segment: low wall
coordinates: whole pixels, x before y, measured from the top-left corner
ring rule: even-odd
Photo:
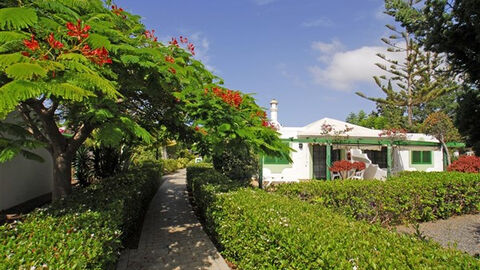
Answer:
[[[53,175],[51,158],[48,152],[44,149],[35,151],[35,152],[43,157],[45,161],[41,163],[37,161],[28,160],[21,156],[18,156],[12,160],[4,163],[0,163],[0,211],[17,205],[37,197],[51,192]]]

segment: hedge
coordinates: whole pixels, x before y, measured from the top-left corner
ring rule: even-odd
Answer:
[[[373,180],[360,181],[356,180],[314,181],[281,185],[277,187],[276,193],[302,199],[318,205],[325,206],[345,215],[370,222],[378,222],[391,225],[402,223],[428,221],[447,218],[454,215],[478,213],[480,209],[480,174],[471,174],[455,172],[408,172],[384,182]]]
[[[158,166],[146,165],[123,175],[105,179],[82,190],[75,191],[72,195],[45,208],[37,210],[26,216],[23,221],[4,225],[0,227],[0,269],[114,269],[116,261],[124,239],[134,230],[138,220],[143,214],[146,207],[158,188],[160,175]]]
[[[162,159],[161,162],[163,170],[163,173],[166,174],[174,172],[179,169],[185,168],[190,161],[190,159],[186,158],[181,158],[177,159]]]
[[[268,193],[262,190],[241,187],[213,170],[209,170],[198,175],[190,174],[195,201],[205,222],[206,228],[226,259],[243,269],[406,269],[428,269],[432,268],[451,269],[480,269],[480,262],[472,257],[453,249],[445,249],[430,241],[421,241],[411,236],[394,233],[377,225],[372,225],[340,215],[324,207],[319,212],[319,206],[312,205],[303,201],[276,194]]]

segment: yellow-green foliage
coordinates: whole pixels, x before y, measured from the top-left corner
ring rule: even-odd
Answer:
[[[66,199],[29,214],[23,222],[0,226],[0,269],[114,269],[118,254],[121,248],[121,241],[138,227],[138,218],[141,217],[158,187],[159,181],[159,171],[157,167],[142,166],[126,174],[106,179],[83,190],[79,190]]]
[[[194,176],[190,171],[189,180],[192,184],[194,198],[199,212],[205,220],[207,230],[220,247],[222,255],[241,269],[480,269],[480,261],[455,249],[445,249],[433,242],[419,240],[413,237],[392,232],[377,225],[372,225],[362,221],[357,221],[333,212],[331,209],[310,204],[300,200],[255,189],[245,189],[214,170],[210,169]]]
[[[480,174],[471,174],[455,172],[406,172],[385,182],[374,180],[359,181],[357,180],[315,181],[287,184],[278,186],[276,193],[295,198],[299,198],[317,205],[325,206],[345,215],[370,222],[379,222],[383,224],[395,224],[409,222],[417,222],[448,218],[454,215],[477,213],[480,209]],[[323,207],[318,210],[323,212]]]

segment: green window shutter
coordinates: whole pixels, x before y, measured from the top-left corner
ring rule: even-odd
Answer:
[[[412,151],[412,153],[411,158],[412,156],[411,163],[414,164],[432,164],[432,151]]]
[[[412,151],[412,164],[420,164],[422,163],[422,159],[421,158],[422,154],[421,151]]]
[[[422,163],[425,164],[432,164],[432,152],[430,151],[423,151],[422,156]]]

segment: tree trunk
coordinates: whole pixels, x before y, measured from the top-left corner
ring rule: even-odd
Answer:
[[[69,195],[72,191],[71,182],[71,177],[72,157],[65,153],[52,153],[53,163],[53,185],[52,200],[58,200]]]
[[[450,155],[449,150],[446,144],[442,139],[441,141],[442,147],[444,151],[447,156],[447,165],[448,167],[451,163],[451,159]]]

